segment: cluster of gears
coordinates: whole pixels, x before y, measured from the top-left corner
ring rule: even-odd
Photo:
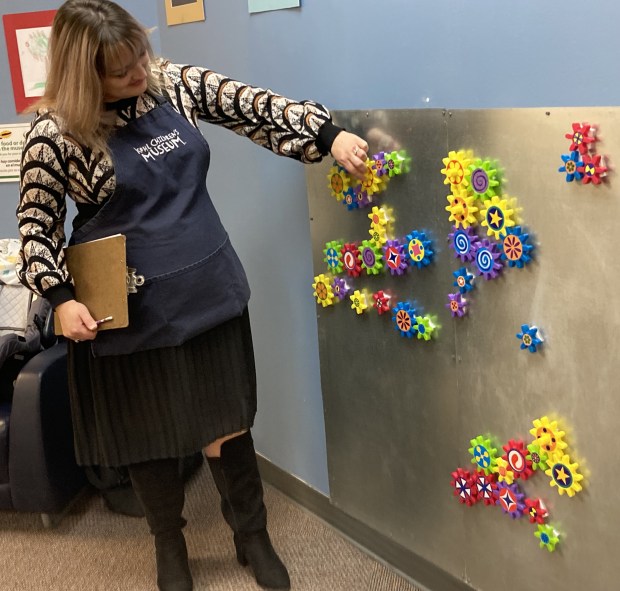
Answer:
[[[583,476],[578,472],[579,465],[571,460],[564,437],[565,433],[558,425],[556,420],[551,421],[546,415],[533,421],[533,428],[529,431],[533,438],[527,445],[522,439],[510,439],[503,447],[504,455],[499,455],[490,438],[480,435],[470,441],[469,451],[474,469],[459,468],[451,474],[451,487],[461,503],[470,506],[477,504],[500,507],[504,513],[515,519],[527,516],[530,523],[538,525],[534,535],[538,538],[540,547],[553,552],[561,534],[548,521],[549,513],[543,500],[539,498],[529,498],[519,485],[542,471],[549,478],[551,487],[555,487],[560,495],[571,497],[582,490]]]
[[[379,152],[366,160],[366,171],[365,178],[361,181],[352,179],[346,170],[335,162],[331,168],[327,177],[328,181],[328,187],[332,196],[339,202],[343,203],[349,211],[370,206],[377,195],[385,190],[390,180],[394,177],[410,171],[410,159],[404,149],[390,152]]]
[[[462,266],[453,272],[453,286],[455,290],[447,294],[448,301],[445,305],[453,317],[461,318],[468,313],[469,295],[475,285],[475,277],[482,277],[486,280],[496,279],[506,267],[522,269],[531,262],[535,245],[530,242],[530,234],[526,227],[522,226],[519,217],[521,210],[518,206],[516,198],[507,196],[503,189],[503,175],[496,161],[476,158],[471,150],[450,151],[443,160],[444,168],[440,171],[444,176],[444,184],[449,185],[451,192],[447,197],[448,204],[445,208],[448,213],[452,229],[448,236],[449,245]],[[531,329],[537,331],[536,327],[522,325],[522,347],[534,353],[543,341],[539,334],[531,336]],[[471,272],[466,265],[472,266]]]
[[[323,252],[327,270],[315,277],[312,285],[317,303],[325,307],[333,305],[348,297],[351,303],[350,307],[359,315],[374,309],[381,315],[390,313],[396,330],[404,337],[427,341],[437,334],[438,326],[436,317],[424,314],[408,302],[399,302],[392,308],[394,294],[382,289],[371,293],[365,289],[353,289],[347,280],[362,275],[377,275],[388,272],[393,276],[402,276],[411,268],[424,268],[431,264],[435,254],[432,242],[423,231],[413,230],[402,238],[395,238],[392,231],[393,213],[386,207],[374,205],[368,215],[370,220],[369,239],[358,243],[334,240],[326,243]],[[335,165],[331,168],[328,177],[330,191],[337,201],[341,201],[351,210],[371,205],[373,196],[384,190],[390,178],[410,171],[410,161],[404,150],[392,152],[379,152],[367,160],[367,175],[365,180],[353,187],[349,176],[343,168]]]
[[[582,184],[589,184],[600,185],[605,177],[608,170],[604,163],[603,157],[595,152],[596,139],[596,129],[588,123],[573,122],[572,127],[572,132],[565,134],[565,138],[570,140],[569,153],[560,155],[564,164],[557,170],[565,175],[566,182],[581,181]]]

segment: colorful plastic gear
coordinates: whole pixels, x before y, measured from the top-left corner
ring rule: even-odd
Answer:
[[[608,170],[606,166],[602,163],[602,156],[597,154],[591,155],[583,155],[583,166],[578,167],[578,172],[583,174],[582,184],[587,184],[591,182],[595,185],[601,184]]]
[[[373,170],[377,176],[382,177],[388,174],[388,171],[386,165],[386,156],[385,152],[381,151],[371,156]]]
[[[375,227],[370,227],[369,232],[371,238],[370,240],[378,249],[382,249],[383,245],[387,242],[387,233],[386,228],[381,226]]]
[[[371,205],[373,201],[373,197],[360,185],[354,188],[354,194],[355,198],[358,208],[363,208],[367,207]]]
[[[459,258],[463,263],[473,261],[475,257],[475,251],[480,241],[478,237],[471,226],[465,229],[453,227],[453,231],[448,236],[449,244],[455,253],[455,257]]]
[[[497,486],[498,490],[497,491],[498,497],[496,504],[501,507],[504,512],[514,519],[522,517],[526,507],[524,500],[524,495],[520,490],[517,484],[509,484],[505,482],[500,482]]]
[[[486,438],[481,434],[474,439],[470,440],[471,448],[468,450],[472,457],[472,463],[476,464],[478,468],[488,475],[493,473],[493,468],[496,463],[496,459],[497,449],[493,447],[490,438]]]
[[[594,135],[595,129],[590,124],[574,122],[572,125],[572,133],[565,134],[565,138],[570,140],[571,144],[569,148],[572,151],[577,151],[581,154],[587,154],[591,145],[596,141],[596,137]]]
[[[458,497],[460,502],[469,506],[475,505],[477,498],[476,494],[477,490],[472,475],[469,471],[459,467],[457,470],[451,473],[451,485],[453,490],[453,494]]]
[[[344,192],[343,203],[349,211],[354,210],[359,208],[359,205],[357,199],[355,188],[351,187]]]
[[[344,300],[350,291],[350,287],[347,283],[345,279],[340,277],[335,277],[332,284],[332,289],[335,297],[340,301]]]
[[[470,182],[470,176],[471,172],[469,168],[472,162],[473,154],[471,151],[460,150],[458,151],[449,151],[448,156],[442,159],[444,167],[441,171],[445,176],[444,184],[450,185],[453,191],[462,187],[467,188]]]
[[[389,213],[385,207],[373,206],[371,212],[367,216],[371,222],[371,228],[381,227],[382,228],[387,228],[390,218]]]
[[[431,241],[426,236],[424,232],[413,231],[406,236],[406,250],[409,260],[411,266],[422,268],[429,265],[433,259],[434,255],[434,252],[431,248]]]
[[[521,332],[517,333],[516,336],[521,342],[520,349],[528,349],[532,353],[536,353],[538,349],[543,343],[543,339],[539,334],[537,326],[530,326],[524,323],[521,327]]]
[[[550,421],[546,415],[533,421],[534,426],[529,432],[535,438],[533,443],[540,445],[542,450],[548,455],[547,462],[555,458],[556,455],[563,456],[563,450],[567,448],[567,444],[564,440],[565,432],[560,429],[556,420]]]
[[[501,262],[500,255],[497,244],[485,239],[481,241],[476,250],[475,255],[475,263],[479,275],[483,276],[486,280],[490,280],[496,278],[502,270],[503,266]]]
[[[408,260],[405,254],[404,247],[397,238],[393,240],[387,240],[386,244],[383,247],[383,257],[386,265],[391,275],[403,275],[408,267]]]
[[[493,467],[493,472],[496,472],[499,483],[505,482],[508,484],[512,484],[514,481],[514,474],[508,462],[503,457],[498,457]]]
[[[506,235],[507,228],[514,226],[515,222],[512,218],[514,210],[510,208],[510,204],[508,198],[502,198],[495,196],[485,202],[486,208],[480,211],[482,218],[481,225],[487,228],[487,236],[493,236],[497,241]]]
[[[447,196],[448,204],[444,209],[450,213],[448,221],[453,223],[457,228],[461,227],[466,228],[470,226],[475,226],[478,222],[477,218],[475,214],[479,211],[475,204],[475,196],[469,195],[465,189],[455,189],[455,192]]]
[[[548,552],[553,552],[555,550],[555,546],[559,543],[559,534],[551,525],[547,524],[539,524],[537,530],[534,534],[539,540],[539,544],[540,548],[547,548]]]
[[[455,278],[453,286],[458,288],[460,293],[464,294],[473,289],[474,285],[473,283],[475,278],[473,274],[470,273],[466,267],[462,267],[452,273]]]
[[[533,475],[532,462],[528,457],[524,442],[521,440],[510,439],[508,443],[502,447],[506,453],[501,457],[507,461],[513,473],[515,478],[525,480],[529,478]]]
[[[524,231],[526,229],[519,226],[507,228],[507,232],[501,243],[501,260],[506,261],[509,267],[515,267],[522,268],[532,260],[532,252],[535,246],[528,243],[529,234]]]
[[[355,243],[345,243],[342,249],[341,249],[343,266],[347,274],[352,277],[358,277],[362,272],[360,253]]]
[[[427,315],[423,316],[415,316],[415,321],[414,328],[417,334],[417,339],[428,341],[432,338],[435,331],[437,327],[433,320],[430,316]]]
[[[385,166],[389,178],[400,175],[409,171],[410,159],[404,150],[397,150],[385,154],[385,158],[386,162]]]
[[[447,294],[448,302],[445,306],[450,312],[452,317],[456,317],[460,318],[464,316],[467,312],[467,300],[464,299],[460,292],[455,293],[451,293]]]
[[[351,308],[359,315],[363,314],[368,308],[368,300],[367,293],[363,290],[355,290],[349,297],[352,303]]]
[[[330,168],[329,174],[327,176],[329,183],[328,187],[332,195],[340,202],[345,198],[345,192],[350,188],[351,180],[346,170],[342,167],[338,165],[335,165]]]
[[[378,275],[383,269],[382,256],[380,247],[377,247],[373,241],[367,240],[363,240],[359,248],[362,266],[366,271],[368,275]]]
[[[392,318],[394,322],[396,330],[398,330],[403,337],[411,338],[416,334],[415,323],[415,317],[416,311],[409,302],[398,302],[396,306],[392,310]]]
[[[324,274],[320,274],[314,278],[314,282],[312,285],[314,291],[313,295],[316,297],[317,303],[325,307],[332,305],[334,302],[334,294],[331,285],[331,278]]]
[[[566,182],[570,182],[582,180],[583,174],[579,172],[579,168],[583,168],[584,164],[581,159],[578,151],[573,151],[568,154],[561,155],[561,158],[564,163],[563,166],[559,167],[558,172],[567,174],[565,178]]]
[[[374,306],[380,316],[381,315],[390,311],[390,307],[391,295],[383,291],[384,290],[379,290],[373,294]]]
[[[560,495],[566,493],[569,497],[573,497],[576,493],[581,491],[582,487],[579,481],[583,480],[583,475],[578,473],[578,463],[572,463],[570,458],[566,453],[560,457],[553,457],[547,461],[549,468],[544,473],[551,478],[550,486],[556,486]]]
[[[476,490],[477,501],[482,502],[486,505],[496,505],[498,498],[498,490],[496,480],[494,474],[487,474],[482,470],[476,470],[473,475],[474,483]]]
[[[534,499],[526,498],[525,503],[527,508],[526,511],[530,523],[536,523],[541,524],[545,523],[548,516],[548,511],[544,503],[541,499]]]
[[[334,240],[326,243],[323,252],[325,255],[324,261],[327,265],[327,271],[335,274],[340,274],[343,270],[343,266],[341,256],[341,252],[344,245],[341,241]]]
[[[528,459],[531,460],[533,471],[540,470],[544,472],[547,468],[547,464],[548,454],[541,447],[538,443],[531,443],[527,446],[528,454]]]
[[[469,167],[471,188],[473,192],[478,198],[483,200],[490,199],[496,195],[499,189],[495,190],[500,184],[499,175],[496,162],[489,160],[484,160],[477,158]]]
[[[367,194],[370,197],[383,191],[386,186],[385,177],[379,176],[373,168],[373,161],[367,158],[366,163],[366,171],[364,177],[361,182],[361,187]]]

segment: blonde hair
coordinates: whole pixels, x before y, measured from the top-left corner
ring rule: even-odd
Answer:
[[[128,51],[136,60],[146,52],[152,60],[153,54],[146,29],[137,22],[126,10],[110,0],[67,0],[58,10],[53,21],[48,56],[48,70],[45,91],[41,100],[34,105],[33,110],[47,109],[59,114],[62,129],[81,143],[94,149],[105,151],[107,139],[111,130],[111,121],[105,116],[103,82],[109,68],[119,63],[119,58],[123,51]],[[151,71],[147,68],[148,92],[159,94],[157,81]]]

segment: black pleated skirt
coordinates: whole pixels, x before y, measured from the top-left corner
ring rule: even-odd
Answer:
[[[191,455],[219,437],[252,427],[256,412],[256,376],[249,318],[247,308],[242,316],[228,321],[178,346],[115,356],[93,357],[88,342],[69,343],[68,354],[69,384],[77,462],[82,465],[100,465],[114,467],[150,460]]]

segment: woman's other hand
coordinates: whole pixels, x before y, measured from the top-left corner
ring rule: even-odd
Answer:
[[[70,300],[57,306],[55,310],[60,320],[64,336],[77,342],[84,340],[93,340],[97,334],[97,325],[86,306],[74,300]]]
[[[349,174],[363,181],[367,170],[366,164],[368,147],[367,142],[358,136],[346,131],[341,131],[334,140],[331,149],[331,153],[337,163],[345,168]]]

